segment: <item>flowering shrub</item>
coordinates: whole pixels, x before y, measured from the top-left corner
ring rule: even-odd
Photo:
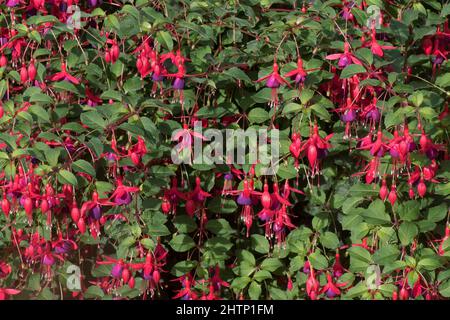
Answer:
[[[450,192],[449,129],[450,64],[447,59],[450,46],[449,5],[436,1],[299,1],[253,0],[160,2],[156,1],[0,0],[0,181],[1,193],[0,242],[0,299],[442,299],[450,297],[450,234],[448,201]],[[208,145],[207,137],[193,129],[197,121],[203,129],[261,129],[279,132],[279,166],[276,175],[261,175],[264,163],[190,162],[195,142]],[[174,152],[189,161],[173,163],[174,147],[178,142],[182,145]]]

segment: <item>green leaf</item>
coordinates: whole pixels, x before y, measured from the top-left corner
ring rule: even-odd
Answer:
[[[48,104],[53,104],[54,102],[53,98],[48,95],[41,93],[36,93],[32,94],[29,101],[32,102],[41,103],[45,105]]]
[[[262,123],[268,120],[269,118],[269,113],[265,110],[261,108],[255,108],[251,110],[248,115],[248,118],[251,123]]]
[[[172,248],[177,252],[185,252],[195,247],[196,245],[192,238],[189,236],[185,234],[178,234],[180,235],[175,235],[169,243]]]
[[[135,92],[141,89],[143,84],[139,77],[135,77],[133,78],[131,78],[126,81],[123,87],[124,91],[127,93]]]
[[[320,236],[320,241],[324,247],[328,248],[329,249],[336,249],[339,245],[339,240],[335,233],[326,231],[328,232],[326,232]]]
[[[450,280],[447,280],[439,285],[439,292],[443,297],[450,298]]]
[[[253,279],[259,282],[263,281],[267,279],[272,279],[272,275],[269,271],[265,270],[259,270],[254,274]]]
[[[435,193],[439,195],[447,196],[450,195],[450,182],[446,182],[448,183],[444,183],[438,184],[435,188]]]
[[[96,173],[94,167],[88,162],[84,160],[81,159],[76,161],[72,164],[72,169],[76,171],[77,172],[82,172],[87,174],[91,176],[91,177],[95,177]]]
[[[301,91],[300,96],[300,100],[303,105],[307,104],[313,97],[314,95],[314,91],[310,89],[306,88],[303,88]]]
[[[364,184],[359,183],[354,185],[350,188],[349,193],[353,196],[377,196],[379,193],[379,188],[374,188],[374,185]]]
[[[113,90],[108,90],[104,92],[103,92],[100,97],[102,99],[111,99],[117,101],[122,101],[122,96],[120,93],[120,92]]]
[[[251,79],[248,76],[244,71],[236,67],[233,67],[224,71],[223,70],[223,74],[227,75],[235,79],[241,80],[248,83],[252,83]]]
[[[195,231],[198,227],[195,221],[190,217],[186,215],[177,215],[173,222],[175,226],[180,233],[189,233]]]
[[[343,213],[352,215],[352,211],[354,212],[356,211],[352,209],[355,209],[357,205],[361,203],[364,199],[363,197],[359,196],[357,197],[353,197],[347,198],[342,206],[342,209]]]
[[[270,272],[273,272],[282,267],[283,267],[283,265],[281,261],[279,259],[275,258],[266,258],[262,263],[261,265],[261,269],[266,270]]]
[[[311,265],[314,269],[321,270],[326,269],[328,266],[328,262],[326,258],[319,252],[321,251],[316,250],[316,251],[311,254],[310,254],[308,258]]]
[[[368,292],[368,288],[366,287],[365,283],[361,281],[356,285],[348,290],[345,295],[345,298],[347,298],[351,299],[356,297],[360,297],[364,294]]]
[[[28,280],[28,288],[34,291],[38,291],[41,289],[40,278],[40,274],[36,273],[35,274],[31,274]]]
[[[403,246],[409,245],[414,239],[417,235],[419,231],[417,226],[414,222],[404,221],[400,226],[398,231],[398,235],[401,242]]]
[[[106,128],[107,124],[105,120],[102,117],[97,111],[90,111],[88,112],[82,113],[80,117],[81,122],[87,126],[92,129],[100,130],[104,130]]]
[[[174,50],[173,49],[173,40],[169,32],[165,31],[160,31],[157,33],[157,37],[160,42],[161,43],[170,51]]]
[[[295,103],[288,103],[283,107],[282,112],[283,114],[294,113],[300,112],[302,110],[303,106],[299,104]]]
[[[367,268],[373,261],[372,262],[372,257],[369,251],[366,249],[359,246],[354,246],[350,248],[349,247],[348,251],[350,255],[350,268],[351,270],[356,272],[360,271],[364,271],[365,272]]]
[[[448,208],[446,204],[443,203],[439,205],[428,209],[427,221],[428,220],[434,222],[438,222],[442,220],[446,217],[448,212]]]
[[[340,78],[343,79],[349,78],[357,74],[367,72],[367,71],[362,65],[354,64],[350,64],[343,69],[341,73]]]
[[[432,271],[442,266],[442,264],[439,258],[437,257],[429,257],[422,259],[418,262],[417,267],[420,269],[424,269],[430,271]]]
[[[288,296],[285,290],[272,286],[269,287],[270,298],[274,300],[288,300]]]
[[[252,247],[256,252],[260,253],[265,254],[269,252],[270,246],[268,241],[264,236],[256,234],[252,234],[254,235],[251,235],[251,239]]]
[[[51,288],[46,287],[45,288],[44,287],[40,293],[37,298],[40,300],[57,300],[57,296],[49,289]],[[89,289],[85,291],[85,293],[88,292]]]
[[[208,210],[215,213],[223,213],[227,214],[228,213],[232,213],[236,211],[238,207],[235,201],[229,199],[225,199],[221,197],[214,197],[208,204]]]
[[[104,292],[103,291],[100,287],[96,286],[91,286],[84,292],[84,296],[87,298],[101,298],[104,296]]]
[[[323,105],[319,104],[315,104],[310,107],[313,112],[320,118],[324,120],[330,120],[331,118],[331,116],[328,111]]]
[[[28,36],[30,39],[35,41],[39,43],[40,44],[42,39],[40,33],[38,31],[35,30],[31,31],[28,35]]]
[[[32,105],[28,110],[32,113],[36,115],[40,120],[46,122],[50,122],[50,118],[48,113],[42,106],[38,105]]]
[[[7,90],[7,84],[6,80],[1,80],[0,83],[0,99],[2,99],[4,95]]]
[[[368,48],[361,48],[356,51],[356,55],[357,57],[362,59],[370,65],[372,65],[373,61],[373,55],[372,51]]]
[[[61,81],[52,84],[53,88],[57,89],[57,91],[66,91],[71,92],[79,95],[78,90],[71,82],[65,81]]]
[[[402,202],[399,206],[398,211],[400,218],[405,221],[413,221],[417,219],[419,215],[420,211],[420,205],[418,201],[413,200],[409,200],[409,201]]]
[[[384,246],[379,249],[374,253],[373,258],[374,262],[377,264],[382,265],[386,265],[394,262],[398,257],[400,253],[399,248],[395,245],[389,245],[391,244]]]
[[[58,176],[58,181],[63,184],[70,184],[74,186],[77,186],[77,179],[75,175],[71,172],[63,169],[59,171]]]
[[[363,211],[361,215],[363,216],[365,221],[370,224],[377,225],[389,225],[391,222],[390,216],[385,212],[385,206],[383,201],[379,199],[376,199],[371,203],[367,209]]]
[[[235,232],[231,227],[228,221],[224,219],[212,219],[214,220],[209,220],[206,226],[206,229],[217,235],[229,235]]]
[[[250,299],[254,300],[258,300],[262,292],[262,290],[261,285],[254,281],[252,281],[248,289],[248,292]]]
[[[58,159],[60,155],[62,149],[56,148],[53,149],[49,148],[44,152],[47,162],[48,160],[49,165],[53,167],[56,167],[58,163]]]
[[[191,261],[185,260],[187,261],[182,261],[178,262],[172,267],[171,272],[174,276],[179,277],[180,277],[187,274],[188,273],[194,268],[197,266],[198,262],[196,261]]]
[[[231,288],[238,290],[236,291],[240,291],[242,290],[251,282],[251,278],[249,277],[238,277],[234,279],[231,284]]]
[[[436,78],[435,84],[440,87],[445,88],[450,86],[450,73],[447,72],[440,75]]]
[[[278,176],[283,179],[292,179],[296,177],[297,177],[297,171],[293,165],[289,164],[284,164],[280,165],[278,170],[277,173]]]
[[[153,236],[166,236],[171,234],[170,230],[165,225],[161,224],[151,224],[147,226],[148,228],[148,233],[152,235]]]

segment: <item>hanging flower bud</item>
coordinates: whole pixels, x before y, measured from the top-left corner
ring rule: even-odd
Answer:
[[[388,199],[392,206],[394,205],[397,199],[396,186],[394,185],[392,185],[391,190],[388,196]]]
[[[388,189],[386,185],[386,181],[384,179],[382,182],[382,185],[379,192],[379,195],[382,200],[385,201],[388,195]]]
[[[3,54],[0,58],[0,67],[4,67],[6,66],[8,61],[7,60],[6,56],[4,55]]]
[[[129,281],[128,282],[128,286],[132,289],[134,289],[135,285],[135,279],[134,277],[130,277]]]
[[[20,70],[20,80],[22,84],[26,83],[28,79],[28,73],[27,69],[25,65],[23,65]]]
[[[271,207],[272,202],[271,200],[271,196],[268,190],[268,186],[267,181],[264,185],[264,190],[261,196],[260,202],[261,200],[261,205],[266,209],[270,209]]]
[[[92,194],[92,201],[96,203],[98,202],[98,200],[99,196],[97,191],[94,191]]]
[[[392,294],[392,300],[396,301],[397,299],[398,301],[398,294],[397,290],[394,290]]]
[[[307,156],[311,167],[315,167],[315,165],[317,158],[317,149],[315,145],[310,145],[308,148]]]
[[[86,231],[86,226],[84,218],[80,218],[77,223],[77,226],[81,234],[84,234]]]
[[[72,205],[71,214],[72,219],[76,224],[79,221],[80,217],[80,212],[75,201],[74,201]]]
[[[3,198],[1,206],[2,206],[2,210],[6,217],[8,217],[10,212],[10,204],[7,198],[6,197],[5,195],[4,198]]]
[[[128,268],[124,268],[124,269],[122,273],[122,279],[125,284],[127,284],[129,280],[131,275],[129,270]]]
[[[28,76],[28,78],[30,82],[35,80],[35,79],[37,72],[35,65],[33,60],[32,60],[29,65],[27,70]]]
[[[422,177],[417,187],[417,190],[420,197],[423,198],[426,193],[427,188]]]
[[[47,212],[49,209],[49,204],[47,200],[45,199],[44,198],[41,202],[41,206],[40,206],[42,214],[48,213]]]
[[[111,61],[111,55],[109,51],[107,50],[105,53],[105,61],[106,63],[110,63]]]
[[[26,197],[24,201],[24,206],[23,204],[26,213],[29,218],[30,219],[31,219],[33,211],[33,202],[31,198],[30,197]]]
[[[139,155],[135,152],[131,153],[130,157],[134,165],[136,165],[136,166],[140,164],[140,159]]]
[[[415,198],[415,194],[413,189],[414,188],[410,187],[408,192],[409,196],[410,199],[414,199]]]
[[[152,276],[155,283],[156,284],[158,284],[160,280],[160,272],[158,270],[154,270]]]
[[[400,300],[408,300],[409,298],[409,293],[407,289],[403,286],[400,291],[400,292],[399,296]]]
[[[169,201],[165,198],[164,197],[162,204],[161,203],[161,208],[163,212],[163,213],[168,214],[171,210],[171,205]]]

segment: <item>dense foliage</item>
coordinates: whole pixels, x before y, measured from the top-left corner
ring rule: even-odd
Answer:
[[[450,194],[449,129],[450,64],[447,60],[450,44],[450,4],[438,1],[360,1],[232,0],[227,1],[67,0],[0,0],[0,187],[1,191],[0,242],[0,299],[441,299],[450,297],[450,236],[448,199]],[[261,176],[262,163],[234,164],[173,164],[171,157],[174,130],[183,129],[179,136],[196,135],[192,129],[196,120],[205,128],[260,128],[280,130],[280,167],[276,176]]]

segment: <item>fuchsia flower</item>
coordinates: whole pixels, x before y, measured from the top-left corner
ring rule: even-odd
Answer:
[[[309,69],[305,70],[303,67],[303,61],[300,56],[299,58],[298,56],[297,63],[297,68],[291,71],[286,73],[284,76],[285,78],[289,78],[293,79],[296,85],[302,86],[304,82],[306,79],[306,77],[310,71],[318,70],[321,68],[317,68]]]
[[[383,57],[384,53],[383,50],[389,50],[396,49],[396,47],[392,46],[384,45],[380,45],[377,41],[375,37],[375,32],[373,32],[371,38],[371,42],[370,44],[372,53],[380,57]]]
[[[306,282],[306,291],[311,300],[316,300],[318,296],[320,293],[320,284],[318,280],[317,280],[315,276],[315,272],[313,268],[309,268],[309,274],[308,278]]]
[[[172,137],[172,141],[180,141],[176,148],[177,155],[180,155],[183,151],[187,152],[189,157],[188,161],[192,160],[193,155],[192,148],[195,138],[205,141],[208,140],[202,134],[194,130],[190,129],[188,124],[183,124],[183,129],[178,130]]]
[[[130,203],[131,201],[131,197],[130,193],[138,192],[140,189],[137,187],[131,187],[123,185],[122,179],[118,177],[117,181],[117,185],[116,189],[110,197],[109,199],[114,201],[115,204],[120,205],[126,205]]]
[[[425,133],[423,129],[422,132],[419,142],[421,148],[421,152],[425,153],[427,157],[431,160],[435,159],[438,155],[439,151],[445,151],[446,149],[445,145],[443,144],[435,144]]]
[[[320,293],[322,294],[324,293],[326,294],[328,298],[333,298],[340,295],[341,294],[341,290],[340,292],[339,287],[342,287],[347,285],[347,283],[343,283],[337,284],[339,283],[334,283],[332,277],[330,273],[328,273],[326,274],[327,278],[327,282],[326,284],[322,289]]]
[[[174,280],[172,281],[177,281],[181,282],[182,286],[182,287],[178,292],[172,299],[176,299],[181,298],[181,300],[195,300],[199,297],[198,296],[193,290],[194,285],[195,287],[195,282],[191,274],[189,273],[185,275]]]
[[[0,301],[8,299],[10,295],[16,295],[20,293],[21,291],[19,290],[7,288],[0,288]]]
[[[344,53],[336,54],[331,54],[326,56],[326,59],[331,60],[335,60],[339,59],[338,64],[339,68],[343,68],[353,63],[355,64],[362,65],[361,61],[354,56],[350,51],[350,45],[348,42],[344,42]]]
[[[0,262],[0,279],[6,278],[11,272],[11,266],[5,262],[1,261]]]
[[[101,99],[97,96],[90,90],[88,86],[85,87],[86,100],[88,105],[93,107],[103,103],[103,100]]]
[[[359,147],[359,149],[366,150],[370,150],[370,154],[373,156],[382,157],[384,154],[389,148],[387,144],[388,139],[384,136],[381,130],[378,130],[375,142],[371,142],[366,144]]]
[[[265,76],[255,81],[258,82],[266,81],[266,85],[267,87],[272,89],[272,96],[270,104],[271,106],[276,107],[279,105],[279,102],[277,90],[280,86],[282,84],[286,85],[290,87],[292,86],[285,80],[285,79],[280,76],[278,64],[276,63],[276,59],[274,59],[274,62],[272,68],[272,72]]]
[[[68,81],[74,84],[79,84],[80,82],[80,80],[69,74],[67,70],[66,65],[65,63],[61,62],[61,71],[49,77],[49,80],[52,81],[59,81],[61,80]]]
[[[17,6],[20,2],[20,0],[8,0],[6,4],[7,7],[13,7]]]
[[[314,176],[319,173],[319,160],[323,159],[328,154],[328,150],[331,148],[331,144],[328,142],[334,134],[333,133],[328,135],[324,138],[320,137],[318,128],[317,123],[315,123],[311,133],[310,138],[304,142],[300,149],[300,153],[306,151],[311,171],[311,176]]]

